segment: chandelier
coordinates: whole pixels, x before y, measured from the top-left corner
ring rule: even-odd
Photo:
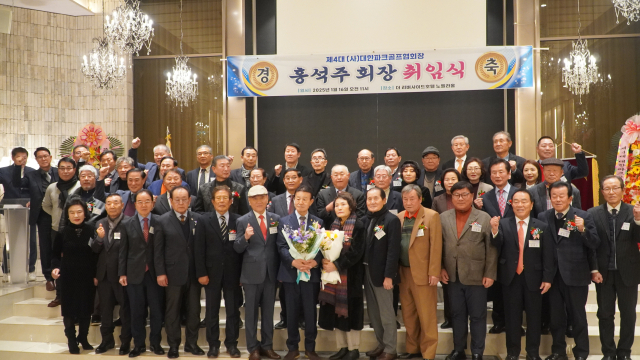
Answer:
[[[118,57],[116,53],[106,36],[103,36],[92,39],[97,45],[90,51],[89,58],[84,54],[81,66],[81,70],[85,77],[92,82],[96,88],[106,90],[112,89],[119,81],[123,80],[126,74],[126,69],[124,64],[124,60],[121,56],[119,65],[118,62]],[[104,0],[103,1],[103,28],[104,26]]]
[[[580,31],[581,27],[579,5],[579,0],[578,1],[578,40],[572,43],[573,50],[570,53],[570,59],[565,58],[564,61],[565,66],[562,71],[562,80],[565,84],[564,87],[569,88],[572,94],[580,96],[580,103],[582,105],[581,96],[589,93],[589,88],[590,84],[595,83],[598,79],[596,60],[591,54],[587,46],[587,40],[581,38]]]
[[[180,43],[180,56],[176,56],[176,64],[173,68],[173,73],[167,72],[166,93],[171,101],[175,102],[176,106],[180,105],[182,112],[182,107],[187,107],[191,101],[195,101],[198,93],[197,75],[192,73],[190,68],[187,65],[189,58],[183,55],[182,41],[183,37],[182,20],[182,0],[180,2],[180,28],[181,32]]]
[[[117,7],[112,14],[113,18],[110,20],[108,15],[106,18],[107,23],[105,27],[106,35],[110,41],[118,46],[122,51],[131,55],[135,53],[137,56],[142,47],[146,46],[148,56],[151,50],[150,47],[152,39],[154,35],[153,21],[147,15],[140,11],[140,0],[124,0],[124,4]]]
[[[631,21],[636,21],[640,20],[640,0],[612,0],[614,5],[617,20],[616,23],[619,23],[619,14],[628,19],[627,20],[627,25],[629,25]]]

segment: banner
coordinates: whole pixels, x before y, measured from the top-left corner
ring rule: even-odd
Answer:
[[[372,54],[340,54],[285,56],[272,55],[250,56],[227,56],[227,88],[229,97],[285,96],[379,93],[390,93],[524,88],[533,86],[533,55],[531,46],[514,46],[432,50],[404,52],[387,52]]]

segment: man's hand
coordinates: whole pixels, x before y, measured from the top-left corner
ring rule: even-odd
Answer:
[[[106,166],[104,166],[100,168],[99,173],[99,179],[97,180],[104,180],[109,173],[109,168]]]
[[[121,276],[120,275],[119,282],[122,286],[126,286],[128,285],[127,280],[127,276],[123,276],[125,275]]]
[[[509,160],[509,163],[511,168],[511,172],[515,171],[516,169],[516,165],[517,165],[516,161],[512,160]]]
[[[493,216],[490,221],[492,234],[497,234],[499,229],[499,223],[500,217],[498,216]]]
[[[230,166],[233,162],[234,158],[235,157],[231,155],[227,155],[227,156],[229,160],[229,164]]]
[[[634,220],[636,221],[640,221],[640,203],[639,203],[635,205],[634,206],[633,210]]]
[[[279,164],[274,167],[275,174],[276,176],[280,176],[280,174],[282,170],[282,166],[283,165]]]
[[[157,281],[158,285],[164,287],[168,286],[168,280],[166,275],[159,275],[161,276],[157,276]]]
[[[440,280],[440,278],[435,276],[429,276],[429,286],[437,286],[437,284]]]
[[[53,269],[51,274],[53,279],[58,279],[60,276],[60,272],[58,268],[54,269]]]
[[[250,237],[254,235],[254,231],[252,226],[249,223],[248,225],[245,232],[244,236],[246,241],[249,241]]]
[[[448,284],[449,278],[448,274],[446,270],[447,269],[442,268],[441,270],[441,274],[440,278],[443,284]]]
[[[81,154],[81,159],[83,159],[86,163],[90,158],[90,156],[91,154],[89,150],[83,150]]]
[[[483,286],[486,288],[488,288],[492,286],[494,282],[494,280],[486,277],[483,277]]]
[[[26,205],[27,208],[30,208],[30,200]]]
[[[198,277],[198,282],[202,285],[208,285],[209,281],[209,277],[208,276]]]
[[[384,289],[388,290],[392,290],[394,286],[393,284],[393,280],[391,278],[385,277],[383,284]]]
[[[105,187],[109,187],[113,179],[112,178],[108,178],[104,180],[105,186]]]
[[[96,231],[97,234],[101,239],[104,238],[104,237],[106,233],[104,229],[102,224],[99,224],[99,226],[97,230]]]
[[[95,286],[99,285],[98,284],[98,279],[96,278],[93,279],[94,285]]]
[[[474,201],[475,206],[479,209],[482,209],[483,205],[483,199],[481,197],[477,197]]]
[[[137,149],[140,146],[141,142],[141,141],[139,137],[137,137],[132,140],[131,148],[133,149]]]
[[[313,260],[309,260],[305,261],[305,263],[308,267],[310,269],[314,268],[318,265],[316,261],[312,259]]]
[[[583,151],[581,145],[577,143],[572,143],[571,146],[571,150],[575,153],[573,154],[577,154]]]
[[[594,283],[601,283],[603,282],[603,278],[601,274],[602,273],[596,272],[591,274],[591,278]]]
[[[584,219],[576,215],[575,218],[575,222],[579,232],[584,232]]]
[[[330,213],[332,210],[333,212],[334,207],[334,203],[333,201],[329,203],[325,208],[326,211]]]
[[[550,288],[551,287],[551,283],[546,282],[542,282],[540,289],[542,290],[541,294],[545,294]]]
[[[337,269],[333,262],[328,261],[330,260],[324,259],[323,260],[323,270],[327,272],[337,271]]]

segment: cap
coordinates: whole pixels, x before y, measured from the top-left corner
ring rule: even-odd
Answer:
[[[267,190],[264,186],[260,185],[256,185],[251,187],[248,192],[248,197],[251,197],[261,195],[268,195],[268,191]]]
[[[429,154],[436,154],[439,158],[440,156],[440,154],[438,149],[433,146],[428,146],[428,147],[424,149],[422,153],[422,157],[423,157]]]
[[[547,165],[554,165],[562,167],[564,166],[564,162],[562,160],[555,158],[549,158],[542,160],[540,163],[543,167]]]

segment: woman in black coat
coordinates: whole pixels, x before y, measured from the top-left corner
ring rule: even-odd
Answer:
[[[323,271],[336,271],[340,273],[341,282],[337,284],[326,284],[319,294],[320,307],[318,325],[322,328],[328,330],[336,330],[336,342],[341,349],[329,358],[333,360],[339,359],[352,360],[359,358],[360,331],[363,327],[364,308],[363,297],[363,286],[364,272],[363,257],[365,246],[365,231],[364,224],[356,218],[356,203],[351,194],[347,192],[340,192],[334,202],[334,210],[337,216],[330,229],[344,231],[344,237],[343,248],[339,256],[334,262],[323,259]]]
[[[79,196],[70,196],[64,210],[68,217],[68,222],[62,232],[58,233],[53,243],[52,272],[52,277],[57,280],[57,286],[61,286],[61,310],[70,353],[75,354],[81,353],[77,344],[82,344],[83,350],[93,350],[87,338],[94,303],[96,264],[97,259],[90,246],[90,242],[95,236],[95,228],[85,222],[90,214],[86,205]],[[79,324],[79,331],[77,337],[75,330],[76,319]]]
[[[421,205],[429,210],[432,206],[432,199],[430,190],[422,184],[418,183],[418,179],[420,175],[420,168],[417,162],[411,160],[407,160],[400,166],[401,182],[401,186],[393,187],[392,190],[397,191],[401,193],[403,188],[407,185],[412,184],[416,185],[421,188],[422,197],[422,201]]]

